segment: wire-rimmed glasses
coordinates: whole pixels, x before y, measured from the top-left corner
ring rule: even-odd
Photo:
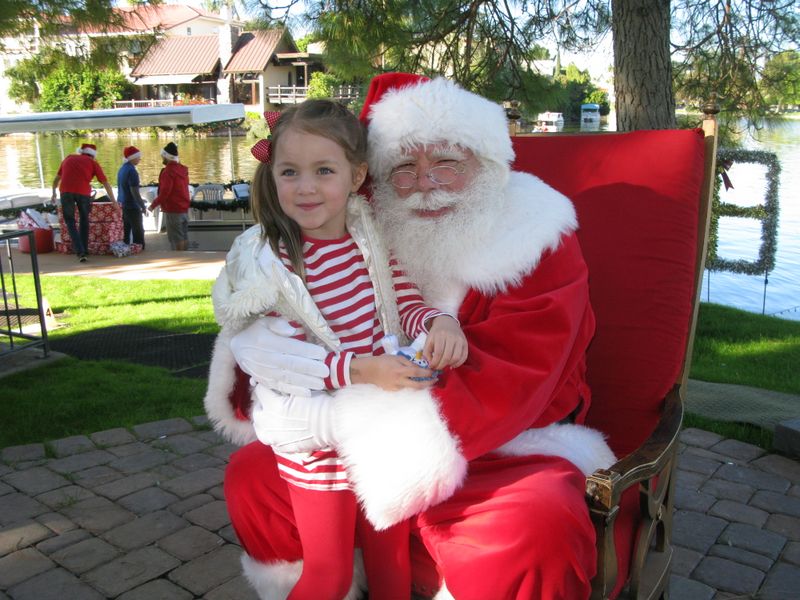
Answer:
[[[460,174],[465,173],[465,166],[461,163],[456,163],[456,165],[438,165],[430,168],[425,175],[431,182],[437,185],[448,185],[454,183]],[[416,171],[406,170],[398,170],[392,172],[389,178],[392,185],[398,189],[410,189],[414,186],[418,178]]]

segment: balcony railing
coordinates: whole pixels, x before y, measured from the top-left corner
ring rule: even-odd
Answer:
[[[267,92],[268,102],[272,104],[294,104],[302,102],[306,99],[308,91],[308,86],[283,86],[280,85],[267,87]],[[334,88],[333,98],[337,100],[353,100],[358,98],[361,90],[358,86],[345,85]]]
[[[150,100],[122,100],[114,102],[114,108],[152,108],[167,107],[175,105],[174,101],[171,99],[152,99]]]

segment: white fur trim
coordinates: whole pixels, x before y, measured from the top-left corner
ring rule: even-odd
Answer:
[[[285,600],[301,575],[303,560],[293,562],[283,561],[278,561],[271,563],[262,563],[243,553],[241,559],[244,574],[249,583],[256,591],[260,600]],[[366,588],[366,578],[360,549],[356,550],[354,556],[354,571],[350,590],[343,600],[358,600]]]
[[[472,151],[481,158],[495,162],[507,171],[514,158],[505,112],[499,104],[465,90],[453,82],[441,77],[430,81],[424,81],[415,85],[387,91],[371,108],[368,128],[369,136],[369,161],[370,171],[375,177],[384,178],[395,165],[403,152],[416,145],[442,142],[459,145]]]
[[[378,530],[383,530],[450,497],[461,484],[467,474],[467,462],[461,453],[459,441],[450,433],[440,412],[438,403],[429,390],[401,390],[387,393],[376,386],[361,384],[338,390],[334,396],[334,429],[337,441],[336,448],[347,469],[348,478],[363,506],[366,516]]]
[[[125,158],[124,159],[125,163],[133,160],[142,156],[142,152],[137,152]]]
[[[441,587],[432,600],[455,600],[454,596],[448,590],[445,582],[443,582]]]
[[[209,369],[208,385],[204,401],[204,406],[209,419],[215,429],[226,439],[232,443],[239,445],[244,445],[257,439],[251,421],[244,421],[236,418],[229,400],[229,396],[233,389],[235,381],[235,371],[236,361],[230,349],[230,339],[235,332],[223,328],[216,340]]]
[[[174,162],[179,163],[179,157],[171,154],[162,149],[160,153],[162,157]]]
[[[96,159],[97,151],[91,148],[78,148],[77,152],[80,154],[85,154],[90,156]]]
[[[553,424],[543,428],[531,429],[522,432],[515,438],[497,449],[498,453],[511,456],[525,456],[534,455],[559,456],[571,461],[586,477],[598,469],[608,468],[616,462],[616,458],[600,432],[585,426],[572,424]]]

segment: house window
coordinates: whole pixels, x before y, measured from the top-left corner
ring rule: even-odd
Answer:
[[[289,72],[288,73],[288,81],[287,85],[289,86],[293,86],[293,75],[291,71]]]

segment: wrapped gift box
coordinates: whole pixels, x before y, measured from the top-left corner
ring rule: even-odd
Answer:
[[[122,240],[124,229],[122,221],[121,211],[116,203],[106,202],[92,202],[89,218],[89,254],[110,254],[109,246],[112,241]],[[62,208],[58,206],[58,218],[61,230],[61,243],[57,245],[57,251],[64,253],[73,253],[72,241],[64,220]],[[76,213],[76,220],[79,218]]]

